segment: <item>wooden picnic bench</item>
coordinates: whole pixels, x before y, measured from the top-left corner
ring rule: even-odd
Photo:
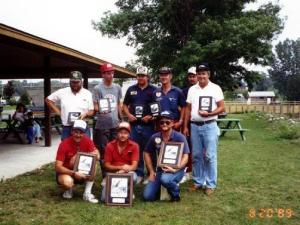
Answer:
[[[240,119],[232,118],[222,118],[217,120],[217,123],[220,129],[221,134],[220,135],[221,137],[225,136],[226,132],[239,132],[243,141],[247,140],[246,139],[245,134],[245,132],[249,130],[247,129],[242,128],[240,121]]]

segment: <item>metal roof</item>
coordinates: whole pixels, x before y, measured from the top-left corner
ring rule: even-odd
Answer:
[[[67,47],[39,37],[0,23],[0,79],[37,79],[42,78],[46,66],[50,74],[50,78],[68,78],[70,70],[78,70],[80,71],[89,78],[99,78],[100,76],[99,66],[107,62],[97,58]],[[112,64],[115,68],[115,77],[120,78],[130,78],[135,77],[136,74],[122,67]]]
[[[249,92],[249,97],[275,97],[275,95],[274,91],[251,91],[253,92]]]

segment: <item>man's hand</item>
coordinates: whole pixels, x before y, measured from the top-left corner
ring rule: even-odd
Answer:
[[[146,115],[148,116],[144,116],[142,119],[143,122],[148,123],[152,118],[152,116],[150,115]]]
[[[137,121],[137,118],[131,114],[128,114],[128,118],[129,122],[132,122]]]
[[[169,166],[165,166],[163,167],[162,168],[162,169],[164,172],[173,173],[177,172],[177,169],[175,169]]]
[[[209,112],[200,110],[198,112],[200,116],[204,117],[208,117],[209,116]]]
[[[85,180],[87,178],[86,175],[83,174],[79,172],[75,172],[74,174],[74,178],[77,180],[83,180],[84,179]]]
[[[157,173],[153,172],[151,173],[150,174],[148,178],[148,180],[153,182],[154,180],[155,182],[156,174]]]
[[[182,122],[183,121],[177,121],[179,122],[175,122],[173,126],[174,129],[179,130],[180,126],[181,128]]]
[[[115,173],[122,174],[127,172],[124,170],[120,170]]]
[[[182,133],[186,136],[190,136],[189,131],[189,130],[186,126],[185,128],[184,126],[183,131]]]
[[[122,167],[122,171],[123,169],[126,173],[127,172],[131,171],[131,166],[127,164],[124,164]]]

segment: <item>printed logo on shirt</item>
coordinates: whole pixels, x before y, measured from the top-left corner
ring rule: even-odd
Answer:
[[[156,92],[156,97],[159,97],[163,94],[161,92]]]
[[[137,95],[137,91],[132,91],[131,90],[130,95]]]
[[[170,97],[169,99],[171,103],[172,102],[176,101],[176,98],[174,98]]]

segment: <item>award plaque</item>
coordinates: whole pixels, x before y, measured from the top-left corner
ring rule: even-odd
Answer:
[[[150,111],[152,116],[155,117],[159,116],[161,111],[159,103],[155,102],[154,103],[150,103]]]
[[[120,174],[114,173],[107,173],[106,180],[106,186],[105,201],[106,205],[128,206],[132,206],[133,192],[133,174],[129,173]]]
[[[75,161],[74,168],[74,172],[79,172],[91,178],[92,179],[94,178],[96,170],[95,171],[96,163],[96,155],[87,153],[79,152],[78,151]]]
[[[69,124],[73,124],[75,120],[78,120],[81,114],[80,112],[69,112],[68,117],[68,122]]]
[[[136,105],[134,108],[134,114],[137,119],[141,119],[143,116],[144,106],[140,105]]]
[[[159,153],[158,162],[158,166],[160,167],[169,166],[173,168],[179,168],[183,152],[183,147],[184,143],[182,142],[162,142],[161,148]]]
[[[212,97],[210,96],[200,96],[199,99],[199,111],[204,111],[211,112],[212,110]]]
[[[108,98],[102,98],[104,99],[100,99],[99,102],[99,113],[109,113],[111,112],[111,108],[110,101]]]

